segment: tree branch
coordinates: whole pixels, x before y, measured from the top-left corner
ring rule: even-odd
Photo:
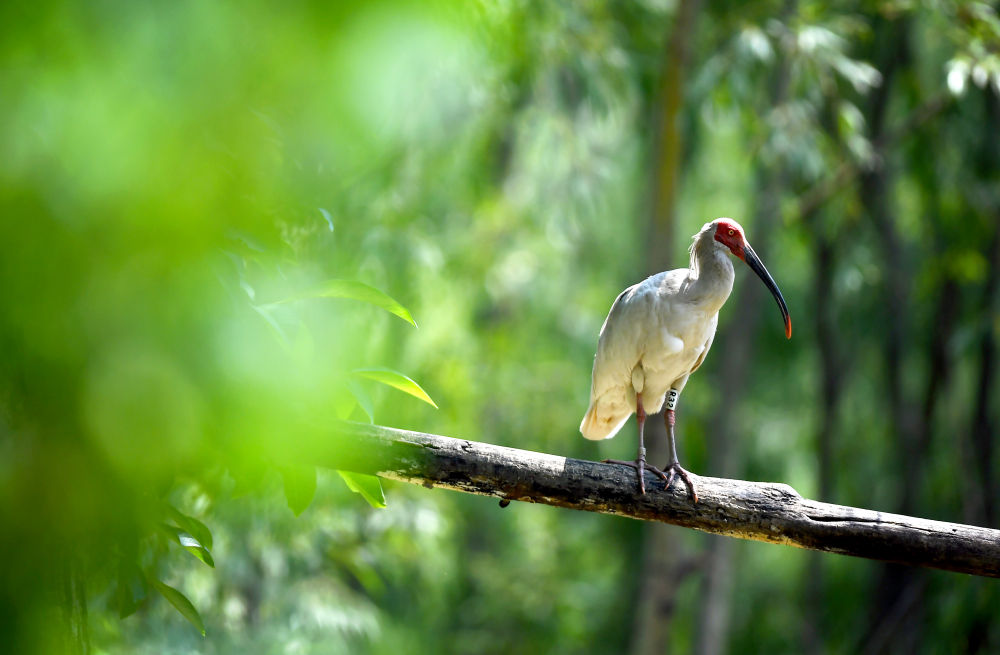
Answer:
[[[337,438],[321,444],[299,444],[295,456],[304,463],[377,475],[429,487],[441,487],[464,492],[662,522],[718,534],[911,565],[1000,578],[1000,530],[929,520],[825,503],[803,498],[788,485],[695,476],[700,501],[693,505],[683,485],[674,484],[667,492],[653,475],[647,474],[647,495],[638,496],[634,470],[618,465],[593,462],[423,433],[344,422],[336,427]]]

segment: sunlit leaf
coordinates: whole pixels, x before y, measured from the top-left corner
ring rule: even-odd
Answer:
[[[184,514],[172,506],[168,508],[171,516],[178,525],[189,533],[209,550],[213,547],[213,538],[211,532],[207,526],[199,520],[193,517]]]
[[[154,588],[175,607],[180,614],[195,626],[204,638],[206,632],[203,620],[195,607],[181,592],[165,584],[154,577],[150,576],[150,581]]]
[[[316,471],[314,467],[300,466],[284,466],[280,468],[283,480],[286,498],[289,507],[295,516],[300,516],[311,503],[315,495],[317,485],[316,478]]]
[[[970,72],[970,67],[967,61],[960,59],[955,59],[948,62],[947,66],[948,70],[946,81],[949,90],[953,95],[958,96],[963,95],[966,87],[966,83]]]
[[[325,220],[328,226],[330,232],[334,232],[334,225],[332,217],[330,213],[327,209],[321,207],[317,208]]]
[[[436,404],[424,390],[413,380],[407,376],[388,368],[377,367],[375,368],[368,368],[356,369],[352,372],[354,375],[374,380],[397,389],[417,398],[437,408]]]
[[[416,324],[408,310],[397,301],[380,290],[358,281],[342,279],[333,279],[325,282],[313,289],[279,301],[275,304],[284,303],[313,298],[340,298],[351,299],[371,304],[381,308],[401,318],[416,327]]]
[[[197,558],[209,566],[214,568],[214,560],[209,550],[197,539],[189,533],[175,526],[167,524],[160,524],[161,530],[169,537]]]
[[[755,58],[763,62],[770,62],[773,58],[774,52],[770,42],[765,32],[758,27],[750,25],[743,28],[738,37],[741,48]]]
[[[240,288],[246,293],[248,297],[251,302],[255,299],[256,293],[252,286],[245,280],[241,279],[239,283]]]
[[[385,499],[379,478],[375,476],[346,471],[342,471],[338,470],[339,475],[343,478],[348,487],[353,491],[360,494],[372,507],[379,508],[385,508],[386,504]]]

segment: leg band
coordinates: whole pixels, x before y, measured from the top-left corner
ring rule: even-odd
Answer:
[[[679,392],[675,389],[670,389],[667,393],[666,397],[665,406],[666,410],[675,410],[679,396]]]

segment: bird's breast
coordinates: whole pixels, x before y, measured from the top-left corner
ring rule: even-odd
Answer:
[[[685,345],[683,340],[671,333],[667,327],[661,327],[659,334],[659,339],[656,347],[651,349],[656,352],[661,356],[666,357],[672,356],[682,352]]]
[[[692,308],[687,312],[670,308],[674,311],[664,311],[659,317],[658,330],[650,334],[642,356],[641,363],[647,375],[654,377],[654,386],[669,388],[669,384],[690,372],[705,350],[706,345],[714,333],[717,323],[717,314],[704,315]]]

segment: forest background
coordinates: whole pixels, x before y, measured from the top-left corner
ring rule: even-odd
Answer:
[[[694,473],[787,483],[819,500],[999,528],[997,347],[1000,329],[1000,19],[981,2],[645,2],[216,3],[8,2],[0,6],[0,629],[11,652],[288,653],[774,653],[998,652],[1000,588],[995,580],[897,567],[609,517],[385,483],[385,509],[371,479],[352,479],[283,461],[291,445],[327,437],[332,421],[347,418],[588,459],[633,457],[633,425],[611,442],[588,443],[579,436],[597,333],[616,293],[649,273],[686,265],[688,237],[717,215],[737,218],[785,293],[796,332],[787,343],[771,298],[740,268],[710,356],[686,389],[678,414],[680,458]]]

